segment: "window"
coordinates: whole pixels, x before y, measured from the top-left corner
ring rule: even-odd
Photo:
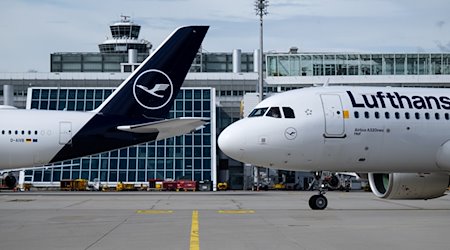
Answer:
[[[417,111],[415,114],[415,118],[418,119],[420,119],[420,115]]]
[[[364,114],[365,118],[369,118],[370,116],[368,111],[365,111]]]
[[[281,114],[279,108],[277,107],[274,107],[270,108],[266,115],[266,116],[271,117],[277,118],[281,118]]]
[[[445,113],[445,115],[444,116],[447,121],[448,119],[449,121],[450,117],[449,113]]]
[[[405,114],[405,118],[408,119],[410,119],[410,115],[407,111]]]
[[[390,113],[389,112],[385,112],[385,118],[388,119],[390,118]]]
[[[266,111],[269,108],[257,108],[259,109],[255,109],[250,113],[249,117],[256,117],[263,116]]]
[[[293,109],[289,107],[284,107],[282,108],[283,110],[285,119],[286,118],[295,118],[295,115]]]
[[[428,121],[430,118],[430,114],[429,113],[425,113],[425,117]]]
[[[400,119],[400,115],[399,112],[395,112],[395,117],[396,119]]]
[[[354,116],[357,120],[359,117],[359,112],[357,111],[354,112]]]
[[[440,120],[440,114],[439,113],[435,113],[435,118],[436,120]]]
[[[380,117],[380,116],[379,112],[375,112],[374,114],[376,119],[379,119]]]

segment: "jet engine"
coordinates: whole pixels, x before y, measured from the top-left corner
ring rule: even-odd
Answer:
[[[0,188],[2,188],[13,189],[16,185],[17,181],[15,177],[14,176],[9,174],[6,174],[3,176],[0,175]]]
[[[369,173],[369,182],[373,193],[379,198],[392,199],[431,199],[443,196],[449,185],[449,174],[445,173]]]
[[[325,177],[323,181],[323,184],[326,184],[329,190],[336,190],[340,188],[341,186],[341,182],[339,178],[336,174],[335,175],[334,173],[330,175]]]

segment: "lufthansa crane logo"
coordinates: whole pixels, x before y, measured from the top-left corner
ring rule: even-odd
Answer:
[[[141,73],[136,79],[133,86],[133,94],[136,101],[144,108],[153,110],[158,109],[163,107],[169,103],[173,95],[173,85],[171,80],[167,74],[159,70],[155,69],[151,69]]]
[[[297,136],[297,130],[294,128],[290,127],[285,130],[285,137],[289,140],[294,140]]]

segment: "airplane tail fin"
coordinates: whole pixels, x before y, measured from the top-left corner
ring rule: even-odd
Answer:
[[[198,51],[209,27],[207,26],[189,26],[179,28],[172,33],[160,46],[157,50],[148,57],[94,112],[105,115],[122,116],[139,119],[142,118],[153,118],[162,119],[166,117]]]

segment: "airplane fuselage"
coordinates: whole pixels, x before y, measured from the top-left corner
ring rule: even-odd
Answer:
[[[450,90],[439,89],[350,87],[324,87],[322,88],[308,88],[277,94],[260,103],[255,109],[268,108],[265,114],[248,117],[229,126],[220,137],[219,144],[229,156],[247,163],[274,168],[293,170],[371,172],[446,172],[450,170],[443,164],[439,164],[438,155],[444,160],[450,157],[450,152],[442,147],[450,138]],[[283,112],[283,107],[291,108],[295,114],[295,118],[286,118],[286,113],[280,118],[272,116],[269,111],[271,107],[277,107]]]
[[[127,118],[96,114],[95,112],[79,112],[57,111],[33,110],[0,110],[0,116],[5,120],[0,123],[0,150],[1,168],[6,169],[17,168],[29,166],[33,166],[62,161],[92,154],[94,152],[98,153],[120,148],[145,142],[154,140],[158,137],[158,132],[150,133],[132,133],[118,130],[117,127],[126,124],[141,123],[146,121]],[[24,118],[30,122],[23,123]]]
[[[72,112],[54,111],[32,110],[0,110],[0,116],[2,120],[0,128],[0,159],[2,159],[2,168],[15,168],[23,166],[32,166],[38,164],[48,163],[66,144],[70,144],[73,135],[77,133],[86,122],[92,118],[95,114],[91,112]],[[23,122],[25,117],[28,122]]]

